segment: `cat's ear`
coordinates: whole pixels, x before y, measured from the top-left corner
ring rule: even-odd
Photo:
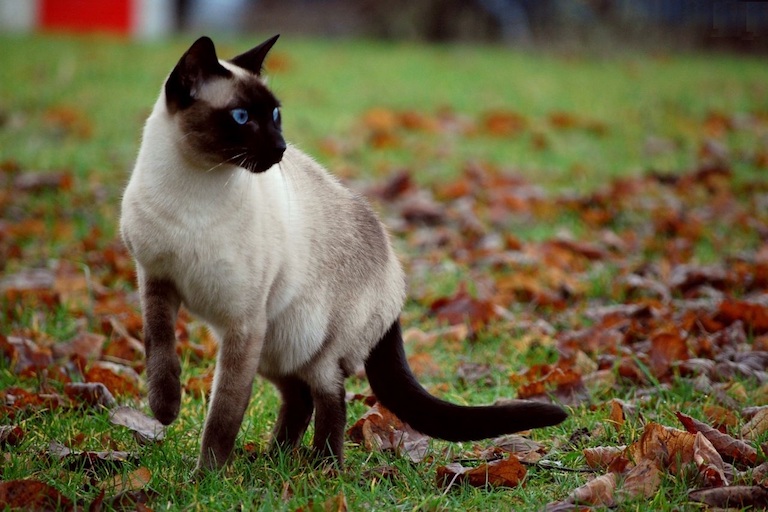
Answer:
[[[166,101],[170,112],[185,108],[192,104],[200,88],[204,82],[214,77],[231,77],[231,72],[222,66],[218,60],[213,42],[210,38],[203,36],[193,43],[180,59],[165,84]]]
[[[261,74],[266,56],[279,37],[279,34],[278,34],[263,42],[257,46],[231,59],[230,62],[257,75]]]

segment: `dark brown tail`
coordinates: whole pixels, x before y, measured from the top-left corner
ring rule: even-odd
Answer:
[[[378,400],[398,417],[416,430],[432,437],[452,441],[466,441],[490,438],[514,432],[558,424],[567,418],[567,413],[559,406],[533,401],[521,401],[507,405],[477,406],[460,406],[439,399],[429,394],[418,382],[409,367],[404,350],[399,320],[396,320],[367,358],[365,368],[370,385]]]

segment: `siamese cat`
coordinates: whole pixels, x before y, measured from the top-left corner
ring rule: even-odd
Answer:
[[[311,158],[286,143],[282,133],[280,104],[262,77],[263,62],[278,36],[274,37],[228,61],[218,59],[212,40],[202,36],[185,52],[169,76],[146,123],[137,160],[122,200],[121,235],[136,262],[142,309],[149,406],[158,420],[169,425],[179,414],[181,396],[179,359],[176,353],[175,320],[181,304],[208,324],[220,342],[215,373],[197,466],[199,470],[221,467],[229,458],[246,409],[257,373],[274,383],[283,399],[273,434],[273,445],[293,448],[300,443],[314,412],[314,451],[342,463],[346,415],[344,379],[363,365],[377,399],[408,425],[432,437],[453,441],[483,439],[517,431],[557,424],[567,416],[558,405],[521,401],[506,405],[462,407],[432,397],[414,378],[404,353],[399,316],[405,295],[404,275],[384,227],[363,198],[347,189]]]

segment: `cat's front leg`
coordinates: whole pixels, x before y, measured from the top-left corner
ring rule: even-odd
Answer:
[[[251,396],[253,381],[257,371],[265,328],[261,328],[258,332],[230,332],[225,334],[220,344],[209,408],[207,412],[200,453],[196,471],[219,468],[226,463],[230,455],[246,409]]]
[[[164,279],[146,278],[140,275],[140,284],[142,299],[142,309],[144,325],[144,339],[146,355],[146,368],[149,404],[156,418],[162,423],[166,425],[175,420],[179,413],[181,396],[180,377],[181,368],[176,351],[175,324],[181,300],[173,283]]]

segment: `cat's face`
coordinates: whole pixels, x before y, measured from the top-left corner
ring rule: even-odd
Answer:
[[[223,164],[234,164],[256,173],[265,171],[281,160],[286,144],[281,131],[280,103],[260,78],[263,61],[277,36],[225,63],[219,63],[212,41],[205,37],[198,39],[182,57],[166,82],[165,88],[167,109],[176,119],[182,135],[179,143],[184,145],[183,152],[195,160],[201,160],[211,168]]]

